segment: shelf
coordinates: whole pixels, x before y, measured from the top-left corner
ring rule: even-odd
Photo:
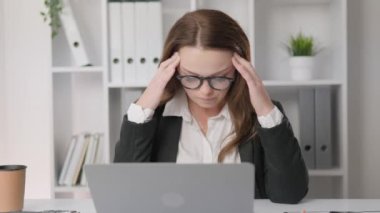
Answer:
[[[315,177],[332,176],[344,176],[345,174],[343,170],[341,169],[313,169],[309,170],[309,174],[311,177]]]
[[[343,84],[339,81],[335,80],[320,80],[300,81],[294,81],[290,80],[286,81],[272,80],[264,80],[263,82],[265,86],[270,87],[302,87],[325,86],[338,86]]]
[[[114,83],[109,83],[107,86],[110,88],[146,88],[147,86],[147,84],[140,84],[138,83],[132,84],[118,83],[120,84]]]
[[[289,5],[293,4],[298,5],[308,5],[323,4],[327,4],[331,2],[331,0],[299,0],[272,0],[278,5]]]
[[[85,67],[53,67],[52,70],[53,73],[99,73],[103,72],[103,67],[99,66],[89,66]]]
[[[162,13],[164,14],[177,15],[179,14],[180,15],[184,14],[190,11],[190,8],[179,9],[173,8],[167,8],[163,9]]]
[[[72,198],[77,199],[75,198],[82,199],[87,199],[92,197],[89,188],[86,186],[55,186],[54,191],[54,197],[57,198]]]
[[[80,193],[85,192],[89,192],[89,188],[86,186],[56,186],[54,189],[55,192],[58,193],[73,193],[82,192]]]

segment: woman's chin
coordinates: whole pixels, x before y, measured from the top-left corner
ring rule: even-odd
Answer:
[[[212,109],[219,108],[220,104],[214,100],[212,101],[201,101],[197,102],[197,105],[201,107],[202,108],[208,109]]]

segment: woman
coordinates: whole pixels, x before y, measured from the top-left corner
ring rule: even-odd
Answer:
[[[120,139],[116,147],[115,162],[166,162],[189,163],[231,163],[250,162],[254,164],[256,173],[255,198],[270,198],[273,202],[288,203],[297,203],[306,195],[308,188],[308,175],[297,140],[294,136],[291,126],[280,104],[271,100],[255,70],[250,61],[249,41],[240,26],[231,18],[222,12],[214,10],[198,10],[186,14],[175,23],[168,35],[164,48],[162,60],[157,72],[140,98],[130,106],[122,124]]]

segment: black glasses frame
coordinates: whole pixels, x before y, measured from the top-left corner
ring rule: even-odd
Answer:
[[[192,75],[177,75],[176,78],[181,82],[182,86],[188,89],[193,89],[191,90],[199,89],[203,84],[203,83],[205,79],[208,83],[208,84],[212,89],[220,91],[223,90],[228,89],[231,85],[235,79],[235,77],[232,78],[223,76],[215,76],[203,77]],[[199,80],[199,84],[197,87],[193,88],[185,87],[187,86],[183,85],[181,80],[186,77],[190,77],[195,78]],[[219,89],[214,87],[211,82],[212,82],[213,79],[221,79],[228,80],[229,82],[229,86],[224,89]]]

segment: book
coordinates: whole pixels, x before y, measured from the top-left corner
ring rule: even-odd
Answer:
[[[98,141],[98,145],[95,156],[95,163],[97,164],[101,164],[105,163],[104,154],[104,135],[100,133],[99,133],[95,135],[97,136],[96,137]]]
[[[82,185],[87,185],[86,174],[85,176],[84,170],[84,166],[88,164],[93,164],[95,163],[95,159],[96,153],[98,146],[98,142],[97,135],[95,134],[93,134],[89,136],[89,143],[86,152],[85,159],[83,165],[81,169],[82,170],[81,173],[79,184]]]
[[[86,140],[87,133],[82,133],[77,136],[77,138],[74,150],[71,156],[70,157],[70,163],[67,170],[63,183],[63,185],[70,186],[75,185],[77,181],[83,162],[88,143],[88,140]]]
[[[66,177],[70,162],[72,158],[73,153],[75,148],[77,138],[75,135],[71,137],[71,141],[67,152],[66,155],[64,163],[62,168],[60,174],[58,182],[59,185],[63,185]]]

